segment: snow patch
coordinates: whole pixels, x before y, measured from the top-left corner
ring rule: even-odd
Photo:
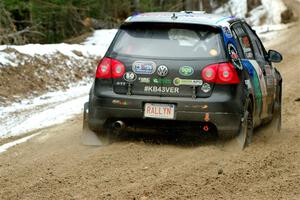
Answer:
[[[0,67],[11,65],[9,66],[16,66],[16,65],[15,63],[11,61],[13,57],[13,55],[5,53],[6,52],[1,52],[0,50]]]
[[[255,26],[251,27],[257,32],[255,33],[261,34],[271,32],[277,31],[284,30],[291,27],[294,24],[279,24],[275,25],[269,25]]]
[[[113,39],[117,31],[117,29],[103,29],[101,30],[95,31],[92,37],[87,38],[83,44],[84,45],[104,46],[107,46],[109,40],[109,44]]]
[[[241,18],[245,18],[246,15],[248,11],[247,8],[247,0],[229,0],[227,4],[225,4],[219,8],[214,11],[213,12],[213,13],[222,15],[227,16],[235,16]]]
[[[274,40],[275,39],[279,36],[280,32],[281,31],[285,30],[293,26],[295,24],[289,23],[291,24],[286,24],[270,25],[256,26],[252,27],[256,32],[260,38],[263,42],[270,41]]]
[[[261,0],[262,4],[267,12],[268,13],[267,15],[266,24],[280,24],[281,22],[281,13],[288,9],[287,8],[283,2],[281,1],[283,0]]]
[[[246,18],[246,20],[252,25],[253,25],[257,26],[262,24],[261,23],[262,19],[265,19],[264,24],[272,25],[281,23],[281,13],[288,9],[287,8],[284,3],[280,0],[262,0],[262,5],[257,7],[254,9],[250,11],[247,10],[247,0],[230,0],[228,3],[214,11],[215,14],[230,15],[232,15],[241,18]],[[249,16],[247,19],[246,17],[248,12],[249,12]]]
[[[85,57],[102,56],[104,55],[108,48],[117,31],[116,29],[107,30],[109,29],[105,29],[101,30],[98,30],[94,32],[93,36],[89,37],[83,44],[67,44],[63,43],[59,44],[31,44],[19,46],[17,45],[0,45],[0,67],[9,66],[18,66],[20,63],[15,59],[13,59],[13,54],[5,52],[8,49],[14,49],[20,53],[33,57],[34,56],[48,55],[50,56],[59,53],[68,57],[78,59],[85,59]],[[78,56],[75,52],[80,52],[83,56]]]
[[[71,88],[64,92],[62,91],[52,92],[33,99],[25,99],[18,103],[14,103],[7,107],[0,107],[0,137],[5,138],[18,135],[37,129],[50,126],[56,124],[61,123],[71,118],[76,114],[81,113],[83,109],[83,105],[88,99],[88,94],[91,84],[83,85]]]
[[[230,0],[229,3],[229,5],[231,9],[232,14],[237,17],[242,18],[244,18],[246,16],[247,12],[247,0]]]
[[[264,6],[262,5],[259,6],[249,12],[249,18],[248,16],[247,20],[251,25],[255,26],[259,26],[261,23],[261,19],[267,16],[267,12]]]
[[[7,143],[1,146],[0,147],[0,153],[2,153],[6,151],[10,148],[19,144],[26,142],[32,138],[36,136],[41,134],[42,133],[37,133],[32,135],[16,140],[12,142]]]

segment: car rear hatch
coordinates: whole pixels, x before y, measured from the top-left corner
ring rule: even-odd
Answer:
[[[180,97],[209,97],[213,90],[215,82],[211,81],[205,81],[202,76],[205,67],[218,63],[223,63],[228,60],[225,55],[220,29],[209,26],[169,23],[133,23],[131,24],[122,26],[114,42],[108,51],[107,56],[120,62],[125,66],[125,75],[119,78],[113,79],[113,88],[115,93],[120,94]]]

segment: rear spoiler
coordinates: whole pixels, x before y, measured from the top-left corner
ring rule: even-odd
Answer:
[[[147,27],[151,26],[156,27],[164,27],[169,26],[167,27],[173,26],[179,28],[186,28],[190,27],[191,28],[195,27],[199,28],[200,27],[205,28],[209,30],[219,32],[221,31],[221,27],[217,25],[195,24],[197,23],[184,23],[180,22],[176,23],[172,22],[159,22],[155,21],[151,22],[146,21],[148,22],[125,22],[118,28],[123,29],[124,29],[140,27]]]

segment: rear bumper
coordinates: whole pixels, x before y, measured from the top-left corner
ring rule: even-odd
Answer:
[[[209,114],[209,122],[214,124],[217,128],[218,132],[224,136],[236,134],[239,128],[242,110],[242,102],[239,98],[231,96],[225,93],[219,93],[208,98],[195,98],[197,99],[189,98],[167,97],[144,96],[138,95],[119,95],[112,92],[107,92],[106,94],[100,97],[92,96],[89,103],[89,124],[93,127],[103,127],[105,123],[108,119],[115,120],[138,119],[144,119],[144,103],[162,103],[175,104],[175,121],[204,122],[205,115]]]

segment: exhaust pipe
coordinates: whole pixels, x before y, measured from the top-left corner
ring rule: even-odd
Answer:
[[[119,120],[119,121],[114,122],[112,126],[113,128],[113,129],[117,130],[121,130],[125,129],[126,126],[124,122]]]

